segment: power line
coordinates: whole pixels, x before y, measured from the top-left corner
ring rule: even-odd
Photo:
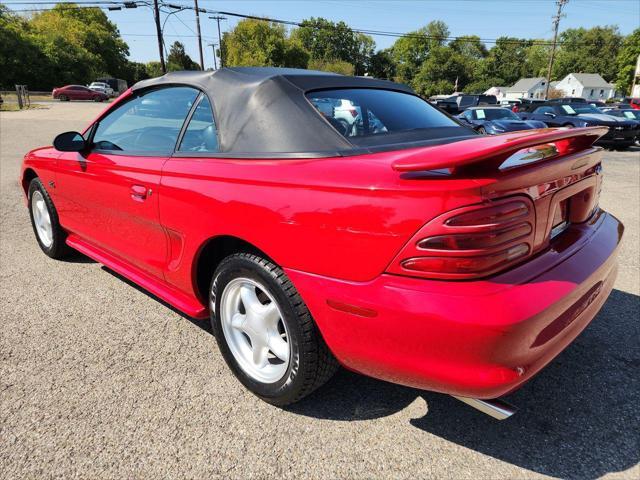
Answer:
[[[437,36],[411,32],[407,33],[367,29],[362,29],[351,27],[347,27],[352,31],[356,33],[361,33],[374,36],[381,36],[399,38],[412,38],[429,40],[473,42],[479,41],[483,43],[498,44],[530,45],[549,46],[553,46],[555,42],[546,40],[521,39],[505,37],[501,38],[469,38],[471,35],[459,36]],[[307,22],[303,21],[302,22],[289,20],[224,11],[213,11],[209,9],[200,8],[200,12],[219,15],[226,15],[232,17],[264,21],[291,26],[312,28],[319,29],[334,29],[334,25],[311,25]],[[597,43],[574,43],[573,45],[595,45]],[[188,9],[193,9],[193,7],[187,6],[183,6]],[[560,45],[564,42],[556,42],[556,45]],[[174,8],[178,6],[177,4],[171,4]]]

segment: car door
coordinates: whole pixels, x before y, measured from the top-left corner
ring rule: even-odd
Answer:
[[[532,120],[542,121],[549,126],[558,126],[557,115],[553,107],[549,106],[540,106],[542,107],[537,107],[527,119]]]
[[[167,255],[166,235],[159,222],[158,195],[162,167],[173,151],[181,128],[200,91],[189,87],[176,86],[140,92],[111,110],[91,127],[89,137],[90,150],[82,153],[70,152],[62,154],[58,161],[57,192],[61,199],[59,208],[61,221],[64,227],[90,243],[161,279]],[[140,108],[145,102],[154,108]]]

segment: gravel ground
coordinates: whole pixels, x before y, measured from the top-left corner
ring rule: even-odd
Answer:
[[[33,236],[17,181],[21,157],[27,150],[50,142],[56,133],[83,127],[104,106],[88,103],[51,104],[50,109],[0,113],[0,291],[0,478],[269,478],[518,478],[640,478],[639,412],[640,398],[640,279],[639,260],[640,154],[636,152],[606,152],[604,164],[606,176],[601,204],[626,223],[626,235],[620,256],[621,268],[615,290],[597,318],[572,346],[536,378],[508,399],[521,410],[508,421],[497,422],[446,396],[393,385],[342,371],[311,397],[288,409],[272,408],[245,391],[226,367],[207,326],[191,321],[87,258],[79,256],[65,262],[53,261],[40,252]]]

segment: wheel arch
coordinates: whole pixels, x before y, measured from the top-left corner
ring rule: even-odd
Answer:
[[[224,258],[235,253],[251,253],[262,257],[277,265],[277,264],[269,255],[253,244],[241,238],[230,235],[219,235],[208,239],[200,247],[194,261],[193,268],[193,278],[194,288],[197,295],[205,304],[208,302],[208,292],[211,279],[217,267]]]
[[[29,186],[33,179],[38,177],[37,173],[32,168],[28,167],[23,171],[22,176],[21,183],[25,196],[28,196]]]

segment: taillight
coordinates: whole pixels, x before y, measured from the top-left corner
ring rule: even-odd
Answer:
[[[440,279],[462,279],[477,278],[493,274],[517,263],[530,255],[533,246],[535,214],[532,202],[527,197],[513,197],[485,205],[465,207],[449,212],[434,219],[421,228],[396,257],[388,269],[390,273]]]

